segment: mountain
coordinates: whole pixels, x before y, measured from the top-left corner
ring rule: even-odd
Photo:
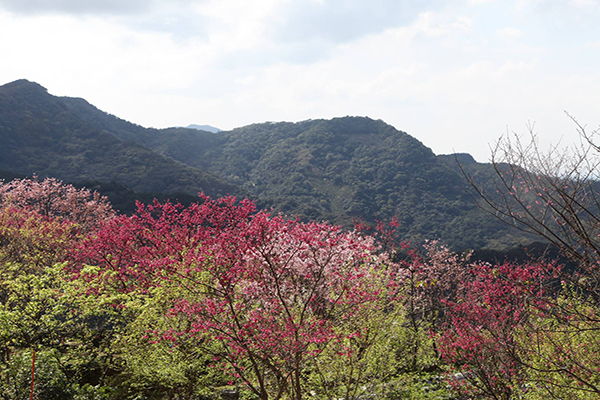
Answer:
[[[458,166],[457,161],[484,184],[489,183],[494,171],[490,165],[477,163],[469,154],[443,155],[438,156],[415,138],[383,122],[361,117],[345,117],[328,120],[314,120],[292,123],[288,122],[255,124],[215,135],[173,128],[164,130],[145,143],[156,151],[194,167],[213,172],[232,184],[240,187],[258,201],[260,206],[307,220],[325,220],[350,228],[358,219],[373,224],[378,220],[386,221],[395,216],[401,224],[400,233],[404,239],[418,242],[428,239],[439,239],[457,249],[511,246],[528,239],[481,211],[467,192],[470,188]]]
[[[166,193],[196,193],[203,191],[213,196],[242,193],[238,189],[209,172],[193,167],[158,153],[143,144],[142,138],[158,134],[157,130],[149,130],[117,118],[99,110],[82,99],[52,96],[40,85],[24,80],[19,80],[0,87],[0,169],[26,175],[53,176],[66,181],[94,180],[108,182],[113,181],[126,185],[133,190]]]
[[[478,163],[467,154],[437,155],[417,139],[381,121],[363,117],[348,117],[292,123],[284,122],[255,124],[215,134],[205,130],[183,128],[149,129],[133,124],[101,111],[83,99],[51,96],[41,85],[21,80],[0,87],[0,169],[6,174],[52,176],[71,182],[81,182],[110,194],[111,198],[122,197],[122,208],[130,209],[134,195],[147,200],[155,193],[160,197],[177,193],[181,198],[203,191],[214,197],[229,194],[254,198],[258,205],[306,220],[325,220],[350,228],[356,220],[374,224],[377,220],[388,221],[394,216],[400,221],[400,237],[417,242],[437,238],[458,250],[470,248],[500,248],[523,242],[526,238],[479,210],[468,192],[469,186],[458,167],[457,160],[485,183],[494,172],[489,165]]]
[[[221,129],[208,125],[204,125],[190,124],[185,128],[192,129],[207,131],[213,133],[217,133],[222,131]]]

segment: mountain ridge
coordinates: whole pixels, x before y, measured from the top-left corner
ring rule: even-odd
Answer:
[[[456,165],[457,158],[467,168],[485,171],[487,165],[478,163],[469,154],[437,155],[416,138],[382,121],[364,117],[344,117],[293,122],[264,122],[215,133],[187,128],[145,128],[104,112],[81,98],[51,96],[40,84],[20,80],[0,87],[0,169],[19,174],[50,175],[68,181],[94,181],[124,185],[137,191],[194,195],[201,190],[214,197],[230,194],[253,198],[259,206],[306,220],[324,220],[350,228],[358,219],[370,224],[395,217],[401,222],[400,238],[419,242],[428,239],[439,239],[457,249],[508,246],[522,242],[523,238],[479,210],[467,193],[468,185]]]
[[[241,193],[233,186],[228,184],[212,174],[189,166],[151,150],[139,138],[149,134],[145,128],[135,125],[99,110],[83,99],[51,96],[42,85],[24,80],[20,80],[0,87],[0,140],[3,145],[0,149],[0,168],[27,175],[52,176],[65,180],[74,181],[90,179],[104,181],[115,181],[123,183],[136,190],[166,193],[205,191],[214,196]],[[168,170],[169,178],[161,176]]]
[[[191,124],[187,126],[184,128],[193,129],[207,131],[213,133],[217,133],[222,131],[222,129],[217,128],[210,125],[205,125]]]

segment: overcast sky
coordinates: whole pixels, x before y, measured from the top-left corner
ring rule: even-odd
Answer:
[[[525,134],[528,121],[533,122],[543,142],[571,144],[575,139],[575,126],[563,112],[568,111],[591,130],[600,125],[600,0],[175,0],[0,0],[0,84],[23,78],[43,84],[51,94],[84,98],[102,110],[140,125],[159,128],[195,124],[207,124],[226,129],[264,121],[295,121],[353,115],[380,119],[416,137],[436,153],[468,152],[481,162],[489,159],[489,146],[507,130]]]

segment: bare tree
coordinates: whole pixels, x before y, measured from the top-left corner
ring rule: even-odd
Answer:
[[[532,124],[528,125],[528,135],[507,134],[501,138],[492,149],[491,163],[496,173],[492,182],[486,182],[487,191],[478,181],[476,176],[463,167],[462,171],[477,193],[476,199],[481,207],[503,221],[525,232],[536,235],[557,246],[561,251],[576,267],[576,272],[570,281],[595,299],[597,305],[600,300],[600,184],[598,180],[600,172],[600,146],[593,141],[598,131],[588,133],[583,125],[567,114],[575,124],[580,138],[578,145],[565,148],[554,146],[547,150],[542,150]]]
[[[566,148],[554,146],[546,150],[541,149],[533,124],[528,126],[528,135],[507,134],[498,141],[492,149],[491,163],[495,173],[490,181],[484,182],[475,174],[471,174],[466,166],[460,167],[477,194],[476,198],[481,208],[507,223],[525,232],[536,235],[555,245],[570,262],[569,268],[553,268],[553,263],[543,264],[549,290],[542,290],[542,282],[538,282],[542,295],[525,296],[528,301],[533,299],[539,303],[523,309],[528,318],[516,332],[515,353],[503,354],[525,371],[532,390],[544,390],[548,398],[596,398],[600,392],[600,368],[597,356],[600,346],[600,147],[595,140],[599,131],[587,132],[584,126],[567,114],[575,124],[580,140],[576,145]],[[495,279],[493,274],[485,282]],[[514,284],[512,277],[506,284]],[[524,288],[531,283],[527,278]]]

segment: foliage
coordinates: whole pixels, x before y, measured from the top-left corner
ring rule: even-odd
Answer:
[[[494,349],[494,353],[504,357],[523,372],[509,374],[513,379],[519,374],[528,395],[533,398],[595,398],[600,392],[600,378],[596,354],[598,347],[596,336],[600,327],[598,318],[600,275],[598,269],[598,220],[597,173],[599,148],[594,142],[594,132],[590,135],[574,119],[581,137],[580,145],[569,149],[552,148],[545,153],[540,149],[537,138],[531,126],[529,140],[508,136],[501,139],[493,150],[492,163],[496,173],[493,180],[496,190],[490,193],[482,188],[467,174],[473,186],[480,196],[482,207],[504,221],[526,232],[538,235],[554,245],[569,262],[568,268],[555,268],[546,262],[538,266],[538,276],[531,280],[540,285],[552,275],[554,285],[547,291],[553,295],[526,294],[524,284],[494,282],[496,286],[471,291],[471,295],[484,295],[504,287],[512,287],[507,303],[497,302],[498,312],[518,314],[519,320],[508,318],[506,341],[497,341],[496,345],[510,342],[512,349]],[[492,325],[498,326],[499,320],[482,321],[482,316],[470,315],[471,323],[493,330]],[[516,385],[511,383],[505,392],[515,391]],[[526,297],[530,300],[525,306],[522,302]]]
[[[37,351],[35,360],[36,368],[36,383],[34,387],[34,398],[38,399],[59,400],[69,399],[84,400],[97,400],[106,399],[107,389],[89,384],[72,384],[66,374],[58,350],[47,350]],[[4,363],[0,365],[0,375],[3,379],[0,385],[0,398],[6,400],[30,398],[31,388],[30,384],[32,363],[32,351],[28,349],[14,352],[10,363]]]
[[[136,141],[136,133],[145,132],[150,135],[158,135],[158,131],[145,129],[104,113],[83,100],[51,96],[41,85],[24,80],[20,80],[0,87],[0,168],[24,175],[37,174],[42,177],[53,176],[63,180],[74,182],[86,180],[115,181],[138,191],[148,191],[169,194],[180,192],[195,195],[201,191],[217,196],[237,192],[236,188],[209,173],[190,167],[158,154]]]
[[[80,386],[96,369],[98,350],[92,343],[99,338],[102,330],[97,323],[97,318],[107,314],[105,310],[97,310],[96,314],[84,312],[83,303],[95,304],[91,298],[80,298],[74,294],[72,283],[65,279],[65,265],[70,249],[78,238],[79,228],[71,222],[55,220],[31,211],[6,206],[0,209],[0,264],[0,390],[0,394],[6,398],[15,398],[30,381],[24,370],[24,360],[38,349],[40,357],[36,363],[40,365],[41,383],[36,386],[36,393],[45,398],[62,398]]]
[[[182,194],[195,196],[200,190],[214,197],[231,194],[252,196],[261,208],[271,208],[292,216],[298,216],[304,221],[327,221],[351,229],[354,219],[361,219],[374,226],[377,220],[389,220],[395,216],[402,224],[402,238],[421,244],[426,239],[440,239],[456,250],[487,247],[504,248],[529,240],[479,210],[465,190],[469,187],[452,156],[436,156],[418,140],[380,121],[356,117],[304,121],[297,123],[272,123],[256,124],[217,134],[184,128],[147,129],[102,112],[82,99],[50,96],[40,85],[25,81],[17,81],[0,87],[0,168],[23,174],[57,177],[70,182],[95,181],[125,185],[137,192],[152,192],[182,198]],[[458,158],[479,175],[489,176],[493,171],[489,165],[479,164],[467,156],[458,154]],[[112,192],[110,198],[116,208],[125,212],[133,211],[131,203],[121,204],[130,194]],[[150,200],[147,195],[141,194],[139,200]]]
[[[195,159],[187,155],[182,161],[220,174],[230,182],[243,187],[249,193],[260,200],[259,204],[290,215],[296,215],[305,220],[326,220],[349,228],[357,218],[374,226],[376,220],[389,220],[396,216],[402,226],[401,235],[404,239],[420,243],[427,239],[441,239],[456,249],[485,247],[494,239],[499,247],[517,243],[519,238],[479,210],[466,192],[468,185],[458,170],[455,161],[436,157],[431,150],[412,137],[380,121],[375,121],[368,118],[345,117],[331,120],[313,120],[296,123],[274,123],[256,124],[221,133],[207,140],[204,136],[190,137],[184,133],[172,132],[161,137],[155,148],[173,157],[178,157],[177,149],[182,147],[197,149]]]
[[[197,349],[183,351],[179,346],[175,352],[163,343],[154,345],[141,338],[152,323],[155,330],[166,313],[163,296],[132,293],[126,295],[113,291],[99,291],[100,287],[89,283],[102,272],[92,267],[85,267],[77,280],[67,272],[70,251],[82,237],[78,225],[41,215],[31,210],[3,207],[0,214],[0,261],[2,266],[0,272],[0,395],[6,398],[21,398],[29,386],[31,366],[26,364],[33,351],[38,351],[35,393],[40,398],[136,398],[141,395],[152,398],[196,392],[198,387],[209,386],[199,375],[207,371],[207,356],[202,353],[195,361],[190,355],[198,354]],[[219,382],[218,375],[206,374],[214,382]],[[97,226],[105,220],[95,221],[89,226]]]
[[[299,399],[304,389],[304,369],[329,347],[339,346],[335,352],[351,356],[356,349],[346,342],[362,341],[363,351],[373,344],[371,335],[377,335],[382,326],[358,323],[382,307],[379,297],[383,291],[392,290],[388,296],[397,296],[392,289],[398,284],[388,273],[371,240],[350,232],[343,233],[327,224],[301,223],[255,211],[254,205],[246,200],[237,205],[231,197],[216,202],[205,197],[203,204],[193,204],[186,208],[168,203],[141,207],[135,216],[115,218],[86,243],[79,254],[82,260],[111,272],[111,285],[127,293],[141,288],[150,290],[166,280],[170,286],[174,280],[186,292],[173,305],[169,315],[187,320],[189,325],[158,335],[179,344],[181,336],[194,338],[235,376],[261,398],[279,398],[285,394]]]
[[[398,221],[380,222],[373,237],[321,223],[306,223],[261,211],[249,200],[201,198],[187,206],[157,201],[150,205],[139,204],[135,215],[115,215],[104,199],[53,180],[24,180],[0,187],[7,193],[0,214],[0,397],[26,397],[30,381],[31,355],[37,352],[35,394],[40,398],[111,399],[210,399],[220,397],[219,391],[238,391],[243,398],[281,399],[452,398],[450,386],[458,396],[498,399],[597,398],[600,382],[598,309],[586,288],[582,269],[566,269],[548,261],[491,264],[470,261],[470,254],[457,255],[437,242],[428,242],[422,250],[398,242]]]
[[[91,192],[85,188],[77,189],[71,185],[67,185],[53,178],[47,178],[40,182],[36,176],[32,179],[16,179],[6,183],[0,182],[0,204],[33,211],[43,216],[72,222],[77,224],[84,230],[92,229],[103,220],[113,217],[115,213],[107,198],[102,196],[97,192]]]
[[[571,291],[567,290],[551,304],[555,311],[540,315],[534,322],[534,328],[518,333],[519,345],[527,350],[522,356],[528,368],[529,379],[532,383],[528,391],[531,398],[549,398],[592,399],[597,398],[600,392],[600,362],[597,355],[600,350],[600,339],[598,333],[600,329],[600,321],[597,316],[597,311],[590,307],[581,296]]]
[[[448,319],[439,335],[438,347],[444,360],[452,363],[464,379],[455,383],[458,390],[492,399],[529,398],[594,398],[598,396],[600,378],[598,361],[596,355],[600,344],[596,338],[600,324],[595,312],[576,291],[557,290],[554,278],[561,273],[561,269],[549,263],[530,263],[524,265],[506,264],[493,266],[486,264],[474,264],[469,267],[470,280],[461,288],[462,295],[456,300],[446,302]]]

